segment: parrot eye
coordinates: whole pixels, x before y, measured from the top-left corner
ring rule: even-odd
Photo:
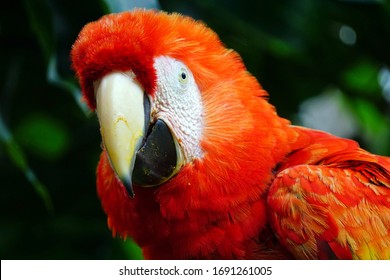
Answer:
[[[179,78],[179,82],[182,84],[186,84],[188,81],[188,74],[186,69],[182,68],[180,69]]]

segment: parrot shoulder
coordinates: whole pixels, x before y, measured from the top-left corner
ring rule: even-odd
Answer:
[[[270,222],[280,242],[287,249],[297,258],[321,259],[390,259],[390,162],[388,158],[371,154],[359,148],[357,144],[353,141],[318,132],[318,139],[311,144],[309,138],[305,139],[309,145],[293,153],[293,159],[279,170],[269,190],[267,202],[269,208]],[[329,150],[324,143],[331,143]],[[301,163],[299,163],[300,151],[302,151]],[[309,156],[315,154],[315,160]]]

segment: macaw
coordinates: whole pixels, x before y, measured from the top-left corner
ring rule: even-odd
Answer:
[[[82,29],[71,50],[72,65],[82,89],[84,100],[98,116],[103,148],[97,170],[97,191],[113,235],[133,239],[142,249],[144,257],[148,259],[390,259],[390,158],[372,154],[364,150],[354,141],[337,137],[327,133],[293,125],[287,120],[278,116],[275,109],[268,101],[268,93],[247,70],[238,54],[224,46],[217,35],[203,23],[177,13],[136,9],[132,11],[106,15],[94,22],[89,23]]]

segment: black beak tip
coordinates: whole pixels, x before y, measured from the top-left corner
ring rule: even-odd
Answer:
[[[130,198],[134,198],[135,196],[132,183],[131,180],[132,179],[124,178],[125,179],[121,180],[125,188],[127,193]]]

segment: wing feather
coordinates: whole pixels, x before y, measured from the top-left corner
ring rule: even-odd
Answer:
[[[342,139],[323,133],[318,133],[319,139],[312,145],[308,144],[304,147],[293,152],[290,158],[281,166],[270,188],[267,201],[269,209],[270,222],[279,240],[295,257],[305,259],[329,258],[348,259],[390,259],[390,163],[389,159],[371,154],[359,148],[357,144],[350,140]],[[331,143],[330,148],[326,146]]]

